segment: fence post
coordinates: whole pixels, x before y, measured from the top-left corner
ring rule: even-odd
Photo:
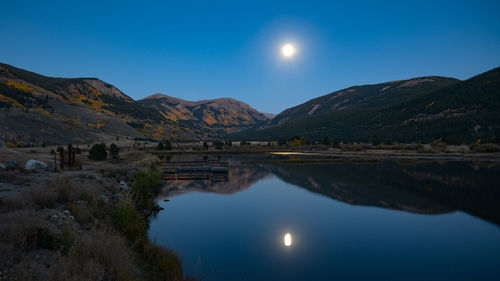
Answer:
[[[63,147],[60,147],[59,151],[60,155],[60,167],[62,171],[64,168],[64,151]]]

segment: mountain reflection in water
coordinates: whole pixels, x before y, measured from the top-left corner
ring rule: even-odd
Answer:
[[[261,179],[275,176],[286,182],[339,201],[354,205],[371,206],[422,214],[440,214],[460,210],[494,223],[500,226],[500,208],[497,201],[500,196],[500,190],[496,188],[500,167],[496,166],[486,166],[465,162],[431,162],[401,163],[390,161],[374,163],[342,163],[320,164],[246,164],[231,159],[231,165],[228,182],[215,182],[199,180],[167,181],[164,188],[163,196],[168,197],[187,192],[193,191],[223,194],[232,194],[245,190]]]

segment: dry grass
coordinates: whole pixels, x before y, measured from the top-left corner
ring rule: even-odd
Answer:
[[[500,151],[500,146],[496,144],[492,143],[488,143],[482,144],[474,143],[469,146],[472,151],[479,153],[491,153]]]
[[[0,177],[2,180],[2,182],[8,183],[16,185],[25,185],[30,182],[29,181],[29,177],[22,171],[18,169],[14,169],[16,170],[8,171],[4,170],[0,170]]]
[[[70,249],[67,255],[57,255],[49,273],[49,280],[133,280],[134,272],[133,256],[124,239],[118,234],[110,230],[102,229],[92,229],[91,231],[84,234],[80,237]]]
[[[48,245],[47,241],[52,240],[48,237],[52,237],[45,226],[44,220],[40,218],[39,214],[33,211],[20,210],[12,212],[1,214],[0,227],[0,264],[5,265],[19,263],[24,252],[34,248],[39,245],[44,246]]]
[[[151,244],[147,236],[148,221],[146,217],[137,210],[135,202],[126,196],[118,202],[113,201],[113,195],[119,191],[114,184],[105,184],[99,179],[87,175],[74,181],[66,177],[58,177],[38,186],[26,186],[25,191],[12,192],[0,200],[0,281],[6,276],[7,280],[180,280],[184,280],[180,258],[173,252]],[[76,217],[76,222],[62,224],[51,218],[55,214],[59,214],[67,208],[70,212],[69,216]],[[38,253],[43,253],[41,259]]]
[[[20,262],[13,267],[11,271],[10,276],[12,280],[21,281],[47,280],[46,275],[47,270],[45,266],[39,262],[31,258],[27,257],[23,257]]]
[[[32,186],[21,192],[11,194],[1,200],[0,206],[2,210],[9,211],[19,209],[28,209],[32,208],[36,209],[51,208],[55,207],[56,204],[65,204],[69,202],[74,202],[79,200],[83,200],[91,202],[96,202],[97,194],[97,190],[94,188],[77,188],[66,178],[55,178],[57,179],[50,180],[39,186]]]

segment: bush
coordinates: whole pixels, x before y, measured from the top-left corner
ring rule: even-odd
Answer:
[[[214,141],[213,144],[215,147],[215,148],[219,150],[223,148],[224,143],[221,141]]]
[[[500,151],[500,146],[493,143],[478,144],[476,143],[469,146],[472,151],[480,153],[489,153],[496,152]]]
[[[160,140],[157,146],[158,151],[159,150],[170,150],[172,149],[171,142],[168,140]]]
[[[143,252],[143,256],[147,262],[152,268],[152,270],[146,270],[149,274],[148,279],[155,280],[183,280],[182,263],[180,258],[175,252],[167,250],[158,246],[153,244],[148,243],[144,245]]]
[[[327,136],[326,135],[323,139],[322,144],[325,145],[330,146],[331,144],[330,138]]]
[[[56,255],[54,263],[50,268],[48,279],[57,281],[60,280],[133,280],[133,272],[134,266],[132,253],[126,244],[126,241],[116,233],[110,230],[100,229],[94,229],[89,232],[82,235],[82,237],[76,240],[66,255]]]
[[[129,241],[135,241],[144,238],[147,232],[147,222],[144,216],[141,215],[137,210],[132,201],[128,199],[124,199],[118,203],[114,209],[112,216],[113,222],[116,228],[117,229],[122,232]]]
[[[88,157],[90,160],[99,161],[105,160],[107,158],[106,145],[103,143],[99,144],[94,144],[90,150],[89,153]]]
[[[277,142],[278,146],[280,146],[280,147],[287,144],[287,140],[282,138],[279,138]]]
[[[116,146],[113,142],[110,146],[109,150],[110,158],[113,159],[118,159],[119,157],[119,151],[120,151],[118,147],[119,146]]]
[[[58,195],[55,191],[51,190],[45,186],[41,187],[31,187],[28,191],[27,190],[25,195],[29,201],[30,202],[34,205],[34,207],[50,208],[54,206],[57,201],[58,197]]]
[[[162,174],[158,167],[152,162],[144,171],[137,172],[136,179],[132,184],[131,192],[133,198],[136,205],[139,210],[152,210],[157,209],[156,198],[159,194],[161,190],[161,186]]]

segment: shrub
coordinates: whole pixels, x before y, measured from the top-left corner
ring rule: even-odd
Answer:
[[[31,249],[37,246],[43,248],[51,250],[57,250],[61,244],[60,239],[45,226],[34,225],[29,227],[25,228],[24,236],[25,242],[25,249]]]
[[[325,145],[330,146],[331,144],[330,138],[327,136],[326,135],[323,139],[322,144]]]
[[[160,140],[157,146],[158,151],[159,150],[170,150],[172,149],[171,142],[168,140]]]
[[[118,159],[119,157],[119,151],[120,151],[118,147],[119,146],[117,146],[113,143],[112,143],[109,148],[109,154],[111,159]]]
[[[107,158],[106,145],[103,143],[99,144],[94,144],[90,150],[89,153],[88,157],[90,160],[99,161],[105,160]]]
[[[28,191],[27,190],[25,195],[30,203],[32,203],[34,207],[50,208],[54,206],[58,198],[58,196],[56,192],[47,188],[44,188],[47,186],[42,186],[40,187],[31,187]]]
[[[182,263],[180,258],[175,252],[165,249],[153,244],[148,243],[144,245],[142,255],[147,262],[152,268],[146,271],[150,274],[148,279],[155,280],[183,280]]]
[[[33,211],[28,211],[23,210],[19,211],[15,211],[3,214],[0,221],[0,244],[14,245],[14,250],[21,251],[27,251],[37,246],[45,248],[54,249],[58,247],[57,238],[45,225],[44,220],[39,217],[40,215]],[[0,252],[0,259],[5,258],[4,253]]]
[[[77,239],[66,255],[57,255],[53,264],[50,268],[48,279],[57,281],[62,280],[133,280],[133,256],[124,239],[117,234],[110,230],[102,229],[94,229],[89,232],[83,234],[81,238]]]
[[[66,209],[70,211],[70,213],[74,215],[77,221],[82,225],[87,225],[93,222],[93,215],[91,211],[87,208],[86,207],[71,203],[66,204]]]
[[[55,192],[56,196],[58,202],[63,203],[74,201],[80,196],[81,190],[76,188],[75,186],[71,184],[68,178],[55,178],[55,179],[47,181],[42,188],[45,192]]]
[[[112,214],[113,223],[118,230],[122,232],[129,241],[135,241],[142,238],[146,235],[147,231],[147,222],[144,216],[139,213],[131,200],[125,198],[118,203],[115,207]]]
[[[131,192],[132,196],[136,205],[139,210],[154,210],[157,206],[155,199],[159,194],[161,190],[161,184],[162,174],[158,167],[152,162],[146,169],[137,173],[135,181],[132,184]]]
[[[221,141],[214,141],[213,144],[215,147],[215,148],[219,150],[223,148],[224,143]]]
[[[496,152],[500,151],[500,146],[493,143],[484,143],[486,144],[481,144],[471,145],[471,150],[475,151],[473,152],[484,153],[489,153]]]
[[[287,140],[283,138],[279,138],[277,142],[278,146],[282,146],[287,144]]]

